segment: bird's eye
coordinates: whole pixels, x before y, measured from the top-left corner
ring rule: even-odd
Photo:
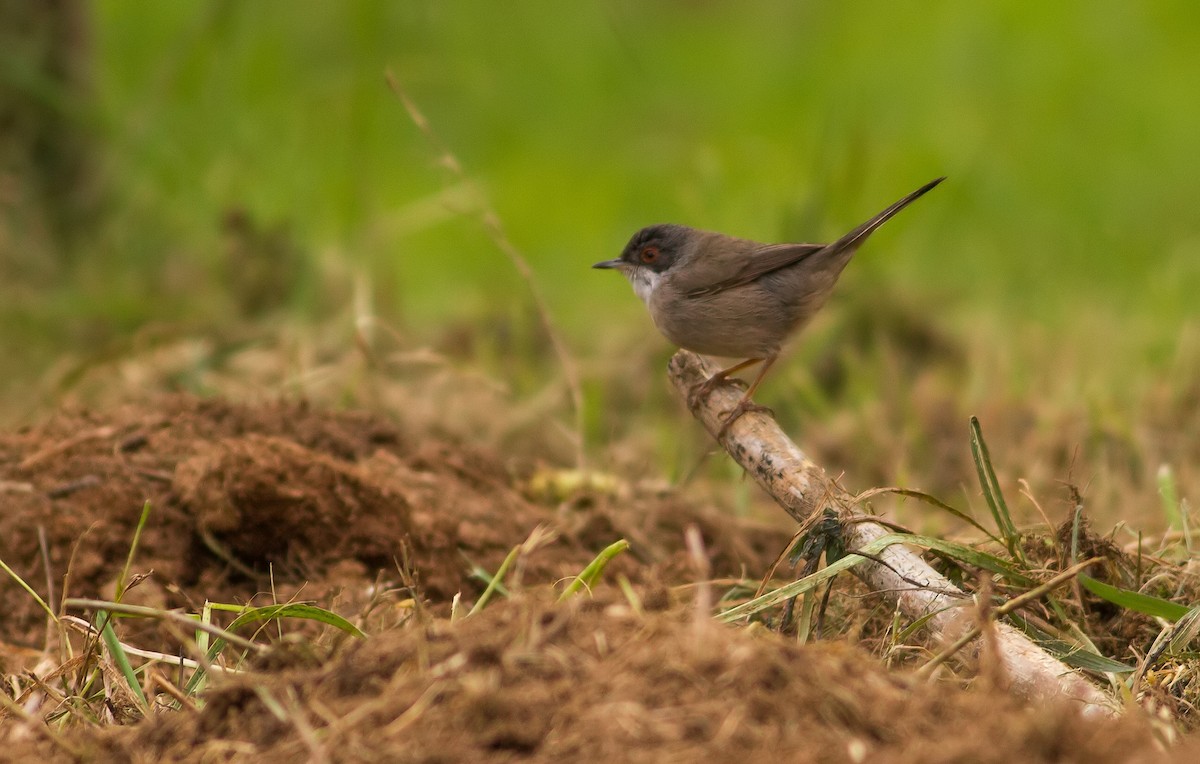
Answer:
[[[648,245],[641,250],[640,254],[640,258],[643,263],[648,264],[654,263],[660,255],[660,249],[656,246],[652,245]]]

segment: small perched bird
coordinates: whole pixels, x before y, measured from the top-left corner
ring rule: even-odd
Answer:
[[[801,329],[824,304],[844,267],[869,235],[908,205],[943,181],[944,177],[929,182],[830,244],[783,243],[767,244],[674,224],[660,224],[643,228],[632,237],[619,258],[595,263],[594,268],[620,270],[646,305],[656,327],[671,343],[704,355],[746,359],[720,371],[691,391],[689,404],[708,394],[735,372],[757,363],[763,364],[739,403],[726,417],[719,436],[746,411],[764,409],[750,400],[761,381],[777,358],[786,339]]]

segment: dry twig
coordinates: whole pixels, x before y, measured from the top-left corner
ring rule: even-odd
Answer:
[[[403,105],[412,121],[440,155],[439,160],[474,197],[480,221],[487,235],[508,259],[526,285],[543,327],[562,368],[573,406],[576,423],[576,465],[581,469],[585,466],[583,397],[580,376],[575,362],[552,320],[549,309],[534,279],[532,268],[505,232],[499,216],[483,192],[468,175],[456,156],[434,131],[428,120],[402,87],[390,69],[385,75],[389,87]]]

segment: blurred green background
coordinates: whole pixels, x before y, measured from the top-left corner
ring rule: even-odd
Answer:
[[[1123,385],[1131,375],[1164,373],[1195,328],[1194,296],[1200,286],[1200,152],[1197,148],[1200,4],[1095,0],[964,2],[643,2],[521,3],[373,2],[135,3],[107,0],[85,6],[89,26],[91,103],[67,103],[5,56],[8,83],[44,99],[95,139],[101,221],[70,242],[63,266],[34,278],[17,267],[5,274],[0,337],[14,380],[35,377],[61,353],[88,354],[152,323],[207,327],[229,319],[241,279],[261,282],[237,304],[248,313],[273,304],[292,320],[317,322],[350,313],[351,284],[365,284],[378,315],[417,338],[434,336],[445,323],[529,318],[527,290],[477,221],[476,206],[384,83],[390,69],[495,208],[513,242],[527,256],[556,323],[581,356],[605,336],[667,349],[623,280],[587,267],[617,254],[634,229],[670,220],[763,240],[828,240],[934,176],[950,180],[876,235],[846,273],[845,293],[869,306],[877,294],[901,295],[946,330],[1015,357],[1014,368],[1056,357],[1061,347],[1096,345],[1109,364],[1089,372]],[[258,274],[239,271],[238,247],[269,250],[277,269]],[[9,262],[42,255],[9,235]]]

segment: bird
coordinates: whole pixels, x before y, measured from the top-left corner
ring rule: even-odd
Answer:
[[[677,224],[655,224],[635,232],[618,258],[595,263],[592,268],[617,270],[627,278],[637,296],[644,302],[657,329],[673,344],[703,355],[745,359],[717,372],[689,392],[689,406],[693,407],[733,374],[757,363],[762,365],[737,405],[725,416],[718,437],[722,437],[744,412],[766,409],[752,402],[752,397],[789,338],[799,332],[824,305],[846,264],[871,234],[899,212],[946,179],[940,176],[910,193],[829,244],[799,243],[768,244]]]

